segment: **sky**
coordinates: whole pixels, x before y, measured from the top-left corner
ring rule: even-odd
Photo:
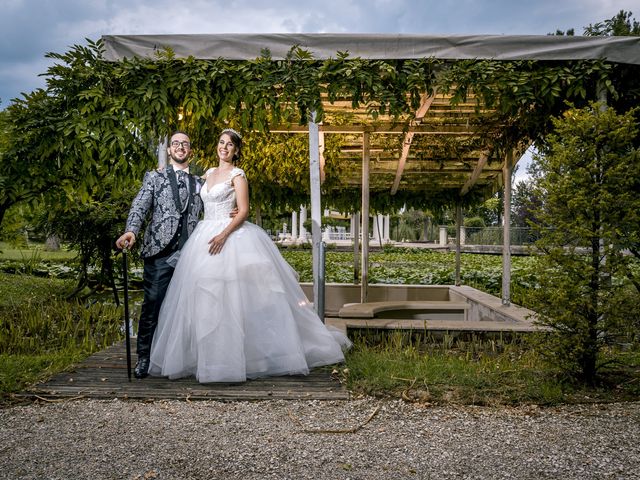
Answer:
[[[42,75],[53,62],[45,57],[46,52],[65,53],[75,44],[86,45],[86,38],[97,40],[103,35],[215,33],[385,33],[442,34],[544,34],[573,28],[578,36],[586,26],[612,17],[622,10],[633,12],[636,19],[640,18],[640,2],[636,0],[323,0],[3,0],[0,18],[0,109],[4,108],[15,98],[46,85]]]

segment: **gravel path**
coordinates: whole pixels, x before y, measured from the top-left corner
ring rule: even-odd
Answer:
[[[349,401],[184,402],[168,401],[149,403],[116,400],[110,401],[79,400],[61,403],[41,403],[0,409],[0,479],[421,479],[640,479],[640,403],[539,408],[437,407],[368,398]]]

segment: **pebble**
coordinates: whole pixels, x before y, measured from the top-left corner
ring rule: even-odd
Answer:
[[[130,480],[169,479],[291,479],[302,480],[341,479],[565,479],[640,479],[640,402],[562,406],[549,408],[531,406],[509,407],[438,406],[370,397],[347,401],[186,402],[182,401],[139,402],[118,400],[80,400],[8,406],[0,409],[0,479],[126,479]]]

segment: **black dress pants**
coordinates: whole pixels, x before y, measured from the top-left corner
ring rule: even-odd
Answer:
[[[174,267],[170,266],[166,261],[167,258],[172,252],[165,255],[161,254],[144,260],[143,279],[143,285],[144,295],[138,329],[137,344],[137,354],[139,358],[149,358],[153,336],[158,323],[158,319],[161,306],[174,271]]]

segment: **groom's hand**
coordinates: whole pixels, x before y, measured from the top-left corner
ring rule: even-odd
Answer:
[[[126,232],[120,237],[116,240],[116,247],[119,249],[127,248],[131,248],[134,244],[136,239],[134,233],[132,232]]]
[[[234,207],[230,212],[229,216],[232,218],[236,216],[238,213],[238,208],[236,207]]]

